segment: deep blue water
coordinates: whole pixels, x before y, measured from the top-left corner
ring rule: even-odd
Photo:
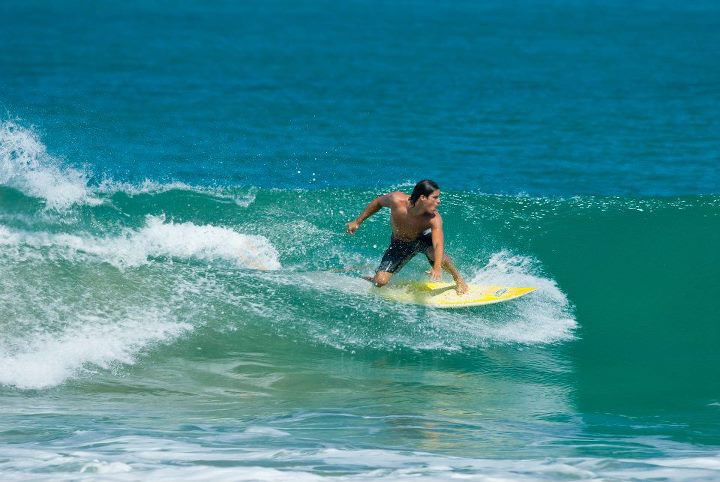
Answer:
[[[260,185],[264,187],[331,186],[379,186],[426,177],[437,178],[448,188],[495,193],[649,195],[705,194],[717,192],[720,120],[720,6],[715,2],[630,2],[531,1],[511,2],[340,2],[125,2],[117,4],[6,1],[1,8],[0,101],[8,116],[38,128],[49,150],[72,164],[88,163],[94,175],[132,180],[171,179],[197,184]]]

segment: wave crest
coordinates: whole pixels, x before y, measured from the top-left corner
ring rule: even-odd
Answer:
[[[93,195],[88,185],[88,175],[83,171],[63,165],[60,161],[48,154],[45,146],[34,132],[11,121],[2,121],[0,125],[0,183],[20,190],[27,195],[44,199],[47,207],[55,209],[66,209],[75,204],[100,204],[102,201]]]
[[[98,237],[90,235],[40,232],[34,233],[13,230],[0,226],[0,245],[49,249],[49,255],[31,250],[20,255],[24,259],[56,257],[72,260],[81,260],[93,257],[122,269],[147,264],[151,258],[162,256],[206,261],[223,260],[231,261],[241,268],[271,270],[280,269],[279,254],[272,244],[263,236],[241,234],[229,228],[207,225],[197,225],[190,222],[180,223],[166,222],[164,216],[147,216],[145,226],[140,229],[128,229],[119,236]]]

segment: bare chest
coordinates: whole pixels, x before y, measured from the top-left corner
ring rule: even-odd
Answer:
[[[402,208],[393,209],[391,215],[391,221],[394,237],[404,240],[413,240],[418,238],[423,231],[430,227],[430,219],[425,217],[412,216],[408,212],[407,208],[402,207]]]

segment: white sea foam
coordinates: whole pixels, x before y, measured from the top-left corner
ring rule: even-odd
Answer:
[[[2,121],[0,125],[0,184],[10,186],[20,190],[27,195],[44,199],[48,208],[65,209],[76,204],[98,204],[103,202],[96,197],[88,186],[88,174],[80,170],[63,165],[60,161],[49,154],[35,132],[12,121]]]
[[[94,314],[77,314],[74,321],[65,326],[60,333],[54,332],[36,331],[5,338],[0,344],[0,384],[26,389],[37,389],[55,386],[70,378],[97,368],[107,369],[116,364],[132,364],[137,354],[152,345],[174,339],[191,328],[189,324],[176,322],[169,313],[146,308],[131,310],[120,319]]]
[[[491,340],[532,344],[537,343],[550,343],[573,338],[573,331],[577,325],[572,312],[572,307],[566,295],[560,290],[555,281],[538,273],[537,262],[530,257],[514,255],[507,251],[500,251],[491,256],[486,266],[479,270],[471,277],[470,282],[476,284],[486,284],[536,288],[536,291],[508,305],[516,309],[507,312],[501,324],[483,324],[481,329]]]
[[[121,462],[106,462],[95,459],[91,462],[86,463],[80,470],[81,473],[108,474],[129,472],[133,469],[128,465]]]
[[[673,457],[638,459],[577,457],[498,459],[449,456],[419,451],[406,451],[382,449],[304,448],[252,448],[242,445],[234,447],[223,445],[218,449],[197,444],[150,437],[126,436],[106,440],[89,449],[55,451],[23,447],[9,446],[0,449],[0,455],[4,460],[0,465],[5,477],[18,478],[32,474],[32,478],[54,480],[91,480],[102,474],[103,480],[198,480],[241,481],[250,480],[273,481],[294,480],[305,481],[328,480],[347,481],[370,480],[477,480],[500,481],[531,480],[640,480],[651,479],[684,480],[716,480],[720,474],[717,455],[711,454],[691,458]],[[329,468],[337,468],[343,475],[333,475]]]
[[[191,222],[177,223],[165,220],[163,216],[148,216],[144,227],[137,229],[127,229],[121,235],[101,237],[84,234],[61,234],[43,232],[35,233],[18,231],[0,227],[0,245],[16,245],[49,248],[49,254],[35,253],[36,257],[59,257],[67,259],[84,260],[91,258],[110,263],[120,268],[134,267],[146,264],[154,257],[170,257],[210,261],[217,260],[226,260],[234,262],[239,267],[268,270],[281,268],[278,252],[264,236],[241,234],[230,228],[208,225],[197,225]],[[24,256],[33,258],[33,252],[26,252]]]

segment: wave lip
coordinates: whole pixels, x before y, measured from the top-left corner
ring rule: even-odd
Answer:
[[[247,192],[239,194],[234,194],[232,188],[201,186],[197,186],[178,181],[162,183],[149,179],[145,179],[142,183],[136,184],[125,182],[120,182],[110,179],[106,179],[101,182],[97,188],[97,192],[103,194],[112,195],[116,193],[123,193],[129,196],[135,196],[145,194],[157,194],[172,191],[184,191],[207,195],[211,196],[219,201],[233,203],[241,207],[246,208],[253,204],[256,198],[255,188],[251,188]]]
[[[146,216],[146,225],[138,230],[127,229],[124,233],[118,236],[99,237],[90,235],[72,234],[31,233],[17,231],[0,226],[0,245],[24,245],[36,248],[48,248],[54,251],[52,255],[58,255],[63,258],[72,260],[85,259],[90,255],[119,268],[135,267],[147,264],[150,258],[162,256],[209,261],[221,259],[232,261],[242,268],[265,270],[276,270],[281,268],[278,251],[264,236],[241,234],[229,228],[207,225],[199,225],[189,222],[182,223],[166,222],[164,216],[150,216]]]
[[[93,195],[88,185],[88,175],[83,171],[62,165],[60,161],[48,154],[45,147],[34,132],[11,121],[2,121],[0,125],[0,183],[17,189],[30,196],[44,199],[47,207],[60,210],[68,208],[76,204],[99,205],[102,201]]]
[[[275,270],[281,267],[277,250],[263,236],[240,234],[228,228],[206,225],[196,225],[192,223],[164,223],[164,216],[147,216],[146,226],[138,232],[130,236],[129,240],[148,256],[161,256],[165,255],[208,260],[219,259],[235,260],[239,265],[246,268],[266,270]]]

